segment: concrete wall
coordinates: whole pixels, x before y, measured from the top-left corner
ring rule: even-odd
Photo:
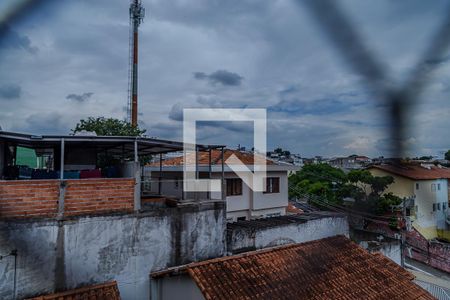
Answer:
[[[227,251],[231,253],[236,253],[245,250],[259,249],[269,247],[292,243],[300,243],[324,238],[337,235],[342,235],[349,236],[349,227],[346,217],[326,217],[318,219],[314,219],[304,223],[295,223],[287,225],[282,225],[266,228],[239,228],[227,231]]]
[[[225,216],[223,203],[209,203],[198,205],[187,205],[183,207],[159,209],[146,213],[75,218],[71,220],[59,221],[31,220],[0,223],[0,254],[5,254],[14,249],[18,249],[17,282],[17,296],[21,298],[97,283],[113,280],[117,280],[122,299],[149,299],[149,273],[168,267],[221,256],[225,253]],[[12,299],[13,290],[14,264],[13,257],[8,257],[0,261],[0,299]]]
[[[371,253],[380,252],[387,257],[399,265],[401,265],[401,241],[399,240],[384,236],[380,234],[366,231],[352,229],[350,233],[350,238]]]
[[[181,275],[161,278],[154,281],[155,287],[157,291],[151,295],[154,295],[151,300],[163,300],[186,299],[199,300],[204,299],[204,297],[197,285],[188,274],[183,274]]]

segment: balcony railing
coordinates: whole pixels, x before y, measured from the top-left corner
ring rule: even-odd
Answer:
[[[221,192],[196,192],[184,191],[183,187],[186,181],[187,180],[179,179],[154,178],[146,176],[141,177],[141,194],[143,198],[166,198],[173,199],[179,201],[187,201],[210,200],[220,200],[224,199],[222,194],[223,188]]]

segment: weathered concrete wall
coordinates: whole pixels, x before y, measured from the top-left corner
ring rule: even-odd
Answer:
[[[205,299],[202,293],[192,278],[186,274],[182,274],[184,275],[166,277],[153,281],[157,282],[153,286],[156,290],[152,299],[159,300],[189,299]]]
[[[75,218],[63,221],[41,221],[4,222],[0,223],[0,254],[8,253],[13,249],[18,249],[17,284],[19,298],[48,293],[111,280],[117,280],[122,299],[149,299],[149,273],[158,270],[179,264],[221,256],[225,253],[225,204],[216,202],[200,205],[188,205],[184,207],[159,209],[147,213]],[[10,299],[13,292],[14,263],[13,256],[0,261],[0,299]]]
[[[380,252],[387,257],[399,265],[401,265],[401,240],[391,238],[378,233],[376,233],[360,230],[352,229],[350,232],[351,239],[367,250],[372,253],[376,252]]]
[[[337,235],[342,235],[349,236],[349,227],[346,217],[342,216],[334,216],[332,217],[326,217],[315,219],[302,223],[294,223],[286,225],[282,225],[265,228],[234,228],[232,231],[228,230],[227,241],[227,251],[231,253],[235,253],[247,250],[259,249],[269,247],[291,243],[300,243],[324,238]]]

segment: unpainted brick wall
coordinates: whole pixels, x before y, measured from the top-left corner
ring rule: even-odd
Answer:
[[[59,196],[59,180],[29,180],[7,181],[2,180],[0,183],[0,218],[42,217],[54,217],[57,213],[57,207]]]
[[[65,216],[69,216],[93,213],[101,213],[119,211],[132,211],[134,207],[134,184],[135,182],[133,178],[120,178],[116,179],[82,179],[66,180],[65,197]]]
[[[114,179],[83,179],[65,180],[64,209],[64,216],[70,216],[88,214],[98,214],[110,212],[125,211],[132,211],[134,207],[134,188],[135,180],[132,178],[122,178]],[[16,180],[14,181],[0,181],[0,219],[13,218],[20,218],[41,217],[51,218],[56,217],[58,210],[59,192],[60,180]]]

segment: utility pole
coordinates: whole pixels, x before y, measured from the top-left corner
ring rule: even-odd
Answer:
[[[401,253],[401,265],[404,269],[405,265],[405,239],[406,221],[406,200],[405,197],[402,201],[402,218],[401,237],[401,245],[400,249]]]
[[[128,111],[128,118],[131,122],[132,126],[137,126],[138,112],[138,28],[142,21],[145,15],[145,10],[142,5],[141,0],[131,0],[129,12],[130,16],[130,24],[131,28],[130,37],[130,84],[129,88]]]

